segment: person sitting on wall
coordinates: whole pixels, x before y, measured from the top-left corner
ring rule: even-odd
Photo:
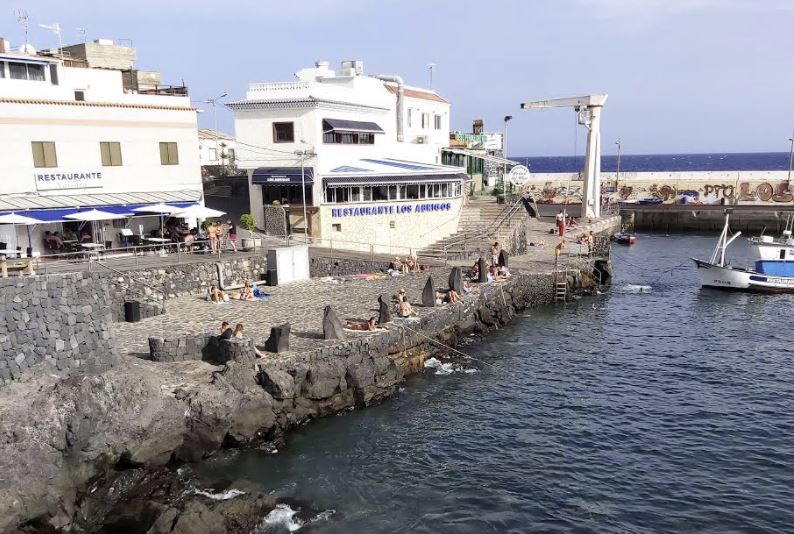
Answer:
[[[430,272],[430,265],[426,264],[421,266],[420,270],[425,273]]]
[[[221,323],[220,332],[218,338],[224,340],[228,340],[232,338],[233,332],[228,322],[224,321]]]
[[[392,263],[391,268],[396,271],[401,272],[403,271],[403,266],[402,262],[399,257],[395,257],[395,259]]]
[[[453,304],[460,302],[460,299],[457,293],[454,290],[450,289],[447,292],[439,291],[436,292],[436,304],[439,305],[446,303]]]
[[[397,316],[403,318],[407,318],[411,316],[418,316],[417,312],[413,309],[410,303],[403,296],[397,307]]]
[[[223,291],[222,291],[215,286],[211,286],[208,291],[208,300],[215,303],[219,303],[224,302],[227,298]]]
[[[507,266],[502,266],[498,268],[497,269],[497,276],[503,278],[501,279],[506,279],[510,278],[511,275],[509,270]]]
[[[368,321],[364,322],[356,321],[347,321],[345,328],[351,330],[368,331],[372,331],[376,329],[378,325],[377,325],[375,317],[371,317]]]
[[[236,339],[240,339],[244,338],[244,328],[242,323],[238,323],[235,328],[232,336]],[[253,347],[255,354],[257,358],[264,358],[265,356],[254,344]]]
[[[257,299],[254,295],[253,290],[249,281],[246,281],[243,289],[240,295],[240,300],[252,301]]]
[[[498,265],[499,261],[498,257],[499,259],[500,246],[498,242],[494,242],[494,243],[490,248],[491,261],[491,265]]]

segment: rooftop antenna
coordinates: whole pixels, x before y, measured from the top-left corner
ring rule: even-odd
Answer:
[[[29,44],[28,43],[29,23],[28,21],[29,17],[27,10],[22,9],[15,10],[15,15],[18,22],[22,24],[24,28],[25,38],[25,45]]]
[[[51,30],[54,34],[58,36],[59,46],[59,53],[62,59],[63,57],[63,47],[62,36],[60,27],[59,23],[54,23],[50,25],[43,24],[39,24],[40,28]]]
[[[433,87],[433,74],[435,69],[437,65],[435,63],[431,63],[427,65],[427,66],[429,73],[429,88],[432,89]]]
[[[81,38],[84,45],[87,41],[87,29],[85,28],[77,28],[77,30],[78,42]]]

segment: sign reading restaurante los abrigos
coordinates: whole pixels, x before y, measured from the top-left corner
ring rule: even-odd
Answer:
[[[331,213],[332,217],[336,217],[386,215],[433,212],[440,211],[449,211],[453,205],[449,202],[443,202],[439,203],[428,203],[411,205],[407,204],[382,205],[374,206],[367,206],[344,208],[332,208]]]

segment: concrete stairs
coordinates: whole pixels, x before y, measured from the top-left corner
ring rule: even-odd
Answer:
[[[518,225],[524,223],[528,215],[522,204],[497,204],[495,197],[473,197],[462,209],[457,232],[418,251],[418,257],[432,259],[457,260],[475,258],[481,255],[488,256],[490,245],[495,241],[506,243]]]

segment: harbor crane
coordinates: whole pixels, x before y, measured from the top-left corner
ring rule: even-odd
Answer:
[[[583,181],[582,216],[587,217],[600,217],[600,195],[601,189],[600,166],[601,147],[600,136],[600,112],[607,99],[608,94],[595,94],[580,97],[562,98],[521,103],[520,108],[526,110],[556,107],[573,107],[578,114],[578,123],[585,126],[588,130]]]

